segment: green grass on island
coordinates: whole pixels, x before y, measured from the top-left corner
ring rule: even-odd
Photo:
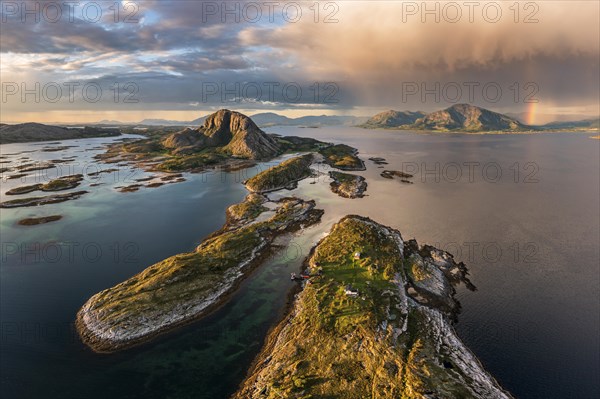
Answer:
[[[313,154],[308,154],[289,159],[260,173],[246,181],[246,187],[253,192],[267,192],[286,187],[293,183],[310,176],[311,172],[310,166],[313,160]]]
[[[264,211],[269,210],[263,205],[266,201],[266,198],[260,194],[250,193],[243,202],[230,206],[227,210],[227,220],[232,223],[245,220],[252,220],[259,216]]]
[[[11,189],[6,192],[6,195],[17,195],[24,194],[36,191],[46,191],[44,192],[59,191],[66,190],[74,188],[80,185],[80,182],[84,179],[82,174],[76,175],[66,176],[51,180],[47,183],[41,183],[25,186],[18,187]]]
[[[205,148],[189,153],[180,153],[164,147],[162,142],[166,136],[173,133],[173,129],[166,129],[162,132],[157,129],[149,133],[147,138],[125,143],[120,143],[110,146],[107,152],[96,158],[110,162],[124,161],[145,162],[152,162],[152,170],[167,172],[178,172],[199,170],[224,164],[233,159],[240,159],[240,157],[232,157],[225,147],[213,147]],[[316,152],[331,145],[315,139],[292,136],[280,136],[272,135],[279,146],[281,154],[304,152]]]
[[[100,351],[111,351],[134,343],[162,330],[197,316],[208,306],[218,302],[219,298],[231,289],[246,269],[270,252],[270,243],[281,234],[319,221],[322,211],[314,209],[314,202],[288,198],[276,202],[277,207],[267,220],[253,222],[266,209],[256,195],[249,195],[246,203],[235,205],[228,213],[244,219],[242,224],[238,218],[206,239],[193,251],[172,256],[149,267],[140,273],[117,285],[93,296],[79,312],[77,325],[85,343]]]
[[[367,187],[366,179],[362,176],[334,171],[330,171],[329,174],[333,181],[330,183],[331,190],[342,197],[349,198],[359,198],[364,196],[363,194]]]
[[[345,144],[338,144],[323,148],[319,151],[324,157],[326,162],[329,166],[343,170],[364,170],[365,166],[362,160],[357,155],[357,150]]]
[[[470,386],[472,378],[455,365],[448,353],[451,349],[439,344],[438,325],[431,322],[429,312],[416,303],[408,304],[402,281],[406,279],[404,256],[392,231],[366,219],[350,216],[335,225],[331,233],[318,244],[310,260],[312,277],[299,296],[292,314],[273,331],[255,367],[234,398],[330,398],[351,399],[374,398],[484,398],[475,394]]]

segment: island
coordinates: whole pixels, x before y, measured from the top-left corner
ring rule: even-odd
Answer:
[[[252,192],[265,193],[282,189],[283,188],[295,188],[298,181],[310,176],[312,173],[310,167],[313,161],[313,154],[307,154],[305,155],[289,159],[276,166],[270,168],[256,175],[245,182],[246,188]]]
[[[324,157],[324,160],[330,167],[346,171],[359,171],[366,170],[366,167],[364,163],[357,155],[358,151],[354,148],[344,144],[336,144],[320,149],[319,153]]]
[[[283,136],[265,133],[247,116],[238,112],[222,109],[206,117],[202,126],[195,129],[187,128],[179,131],[162,133],[157,129],[146,138],[110,145],[105,153],[95,156],[97,160],[107,163],[128,163],[150,172],[180,173],[185,172],[200,172],[210,169],[218,169],[224,171],[233,171],[255,166],[257,161],[267,161],[286,154],[310,153],[319,154],[330,167],[342,170],[364,170],[365,166],[356,149],[347,145],[327,143],[311,138],[292,136]],[[285,169],[291,171],[297,165],[305,164],[309,158],[305,156],[304,161],[296,160],[286,164]],[[304,177],[309,165],[305,165],[299,175],[291,179],[297,181]],[[257,187],[255,191],[267,191],[282,187],[278,182],[268,189]],[[126,188],[126,192],[134,190],[139,187]],[[250,181],[250,187],[258,181]]]
[[[145,139],[128,141],[110,146],[106,152],[97,156],[96,159],[109,163],[132,163],[141,168],[149,171],[170,172],[198,172],[210,167],[248,167],[254,165],[253,161],[273,158],[283,152],[276,139],[268,135],[258,128],[250,118],[238,112],[223,109],[216,112],[206,118],[203,125],[195,129],[188,128],[175,132],[166,132],[156,131]]]
[[[238,112],[222,109],[208,116],[203,125],[195,129],[188,128],[172,133],[162,134],[158,130],[149,137],[141,140],[115,144],[109,147],[106,153],[98,155],[96,159],[109,163],[130,162],[143,169],[150,171],[175,172],[197,172],[212,168],[220,168],[224,170],[234,170],[251,167],[258,161],[269,160],[286,153],[315,152],[322,154],[331,166],[341,169],[345,167],[363,169],[364,165],[357,155],[357,150],[347,145],[326,143],[315,139],[290,136],[271,135],[264,132],[247,116]]]
[[[285,317],[269,334],[262,349],[234,398],[391,398],[511,398],[459,339],[451,324],[457,320],[460,306],[455,296],[458,283],[473,290],[465,264],[455,262],[451,254],[412,240],[404,241],[399,231],[361,216],[350,215],[341,219],[310,251],[300,278],[292,275],[297,294]],[[83,342],[96,352],[113,352],[143,343],[159,335],[203,317],[226,301],[252,269],[260,265],[294,232],[319,223],[323,214],[314,201],[292,197],[268,196],[270,192],[294,187],[297,182],[313,174],[312,163],[323,163],[336,170],[329,172],[331,190],[346,198],[359,198],[368,187],[364,177],[345,172],[366,168],[356,149],[344,144],[325,143],[312,139],[266,135],[242,114],[222,110],[208,117],[203,126],[112,147],[107,153],[109,162],[131,161],[155,170],[186,170],[209,167],[205,160],[228,166],[272,158],[287,153],[293,156],[243,182],[250,192],[242,202],[228,207],[224,226],[204,239],[193,251],[172,256],[149,267],[123,282],[94,295],[77,311],[76,328]],[[408,179],[409,175],[386,169],[382,177]],[[152,176],[124,189],[136,190]],[[386,164],[384,159],[371,158],[377,164]]]
[[[407,180],[413,178],[413,175],[405,172],[394,170],[385,170],[380,173],[380,177],[381,176],[387,179],[394,179],[394,177],[399,177],[401,182],[404,183],[409,184],[413,184],[413,182],[409,180]]]
[[[79,186],[84,177],[81,173],[76,175],[65,176],[55,179],[54,179],[47,183],[42,183],[14,188],[7,191],[5,195],[19,195],[37,191],[51,192],[52,191],[61,191],[71,189]]]
[[[273,202],[273,210],[263,206],[269,199],[255,195],[249,195],[244,203],[236,205],[229,211],[226,225],[207,238],[192,252],[175,255],[149,267],[126,281],[92,296],[77,313],[76,325],[83,342],[98,352],[110,352],[138,344],[156,335],[198,318],[220,304],[253,267],[261,263],[273,250],[272,243],[277,237],[297,230],[318,222],[324,211],[315,208],[315,201],[305,201],[292,197]]]
[[[52,215],[50,216],[37,217],[31,218],[27,218],[19,220],[17,224],[23,226],[31,226],[49,223],[55,221],[61,220],[62,219],[62,215]]]
[[[71,192],[63,194],[57,194],[41,197],[32,197],[13,199],[15,200],[4,201],[0,203],[0,208],[13,208],[24,207],[39,206],[47,204],[51,204],[63,202],[80,198],[84,194],[88,193],[88,191],[83,190],[81,191]]]
[[[17,143],[58,140],[79,139],[99,137],[113,137],[121,135],[119,129],[94,127],[74,128],[47,125],[35,123],[12,124],[0,124],[0,144]]]
[[[515,119],[508,116],[469,104],[456,104],[445,109],[425,114],[421,112],[409,112],[388,111],[374,116],[365,123],[358,126],[364,128],[371,128],[394,129],[439,132],[458,132],[471,133],[494,132],[511,132],[515,133],[536,131],[534,127],[525,125]]]
[[[355,198],[362,198],[367,188],[367,183],[365,178],[357,175],[333,171],[330,171],[329,174],[332,180],[330,187],[332,191],[342,197],[354,199]]]
[[[454,298],[454,285],[462,281],[470,285],[464,265],[456,263],[450,254],[428,246],[419,247],[414,240],[404,241],[398,231],[367,218],[351,215],[343,218],[313,250],[307,262],[309,278],[289,313],[270,334],[250,373],[233,398],[239,399],[262,398],[414,398],[510,398],[459,339],[450,324],[459,306]]]

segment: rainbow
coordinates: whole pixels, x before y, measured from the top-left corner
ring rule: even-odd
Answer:
[[[538,102],[530,102],[528,108],[526,118],[526,123],[529,125],[534,125],[535,123],[535,119],[537,107]]]

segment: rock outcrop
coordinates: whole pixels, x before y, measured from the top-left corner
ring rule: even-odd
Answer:
[[[332,179],[330,185],[331,191],[342,197],[354,199],[355,198],[362,198],[367,188],[367,183],[364,177],[357,175],[333,171],[330,171],[329,174]]]
[[[252,159],[264,159],[273,157],[280,153],[280,149],[275,139],[269,136],[259,128],[249,117],[237,112],[224,109],[218,111],[207,117],[203,125],[197,129],[188,129],[168,135],[162,142],[162,146],[177,154],[188,154],[212,147],[221,147],[225,152],[237,157]]]
[[[313,250],[308,260],[310,278],[297,298],[290,314],[272,331],[252,371],[233,398],[238,399],[314,398],[404,398],[427,399],[439,398],[506,399],[511,398],[483,368],[478,360],[460,340],[451,325],[452,307],[439,308],[429,298],[442,298],[449,304],[455,303],[453,284],[459,280],[468,283],[464,266],[455,262],[450,254],[427,247],[419,247],[414,240],[405,242],[398,231],[363,217],[351,215],[343,218]],[[421,291],[414,292],[416,283]]]
[[[207,238],[192,252],[175,255],[153,265],[122,283],[94,295],[82,306],[77,315],[76,325],[83,342],[98,352],[110,352],[137,344],[203,315],[223,301],[227,294],[233,291],[246,274],[273,250],[272,243],[279,236],[318,222],[324,211],[315,208],[315,202],[288,197],[274,203],[274,210],[261,206],[267,200],[263,197],[249,196],[244,203],[234,206],[228,214],[228,222],[224,227]]]
[[[298,181],[308,177],[312,174],[310,167],[313,161],[313,154],[304,155],[289,159],[256,175],[245,182],[246,187],[249,191],[257,193],[264,193],[279,190],[285,188],[295,188]]]
[[[103,137],[120,136],[120,131],[116,129],[89,127],[81,128],[68,128],[64,127],[47,125],[36,123],[13,124],[15,125],[4,124],[0,125],[0,144],[58,140],[77,139],[99,137]]]

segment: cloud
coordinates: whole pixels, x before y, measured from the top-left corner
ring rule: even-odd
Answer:
[[[599,2],[530,2],[534,7],[519,3],[518,23],[510,2],[482,2],[474,9],[472,23],[465,2],[427,2],[428,11],[437,6],[438,15],[425,13],[421,2],[360,1],[331,2],[331,9],[321,2],[318,16],[305,3],[302,18],[296,23],[286,22],[279,8],[271,22],[263,2],[263,17],[258,23],[236,22],[230,16],[224,24],[220,12],[207,12],[207,4],[220,6],[222,2],[151,1],[140,2],[135,15],[136,21],[124,22],[125,10],[114,20],[111,2],[103,3],[103,18],[92,24],[80,15],[84,3],[74,10],[75,20],[57,22],[22,20],[20,14],[6,16],[0,37],[2,64],[1,79],[10,82],[96,82],[109,90],[111,84],[133,82],[139,87],[137,104],[116,103],[109,98],[97,103],[76,102],[67,104],[70,109],[192,109],[242,105],[259,109],[351,109],[359,107],[434,110],[454,102],[471,102],[494,109],[516,111],[526,108],[526,97],[533,94],[542,107],[597,107],[600,88]],[[232,95],[224,99],[220,93],[202,101],[206,84],[266,86],[271,82],[280,84],[274,95],[257,98]],[[302,96],[292,101],[280,88],[292,82],[303,88]],[[496,23],[489,22],[493,9],[484,14],[485,4],[500,4],[502,16]],[[335,102],[323,102],[324,88],[330,81],[336,84]],[[31,108],[31,104],[15,101],[2,105],[8,113]],[[65,103],[34,104],[40,111],[64,108]],[[457,4],[462,14],[458,22],[449,22],[453,15],[448,4]],[[524,19],[533,12],[537,23],[524,23]],[[310,87],[319,84],[319,95],[317,99]],[[500,98],[493,98],[498,86],[502,92]],[[339,22],[324,23],[328,16]],[[231,97],[238,97],[240,101],[231,105]],[[462,91],[456,99],[456,87]]]
[[[463,6],[463,17],[458,23],[449,23],[440,11],[440,23],[435,22],[435,15],[406,15],[406,2],[340,2],[339,23],[329,24],[318,24],[305,20],[295,24],[286,24],[274,30],[262,27],[249,27],[240,33],[240,40],[247,46],[269,46],[279,48],[291,60],[295,60],[295,70],[321,80],[334,80],[351,92],[350,101],[366,101],[370,103],[389,104],[396,97],[399,104],[403,84],[416,82],[430,88],[437,82],[442,85],[455,82],[461,83],[475,81],[483,85],[489,82],[498,82],[506,91],[515,82],[533,82],[538,84],[540,92],[552,96],[563,95],[567,101],[578,97],[584,101],[597,101],[599,68],[599,4],[595,2],[540,2],[536,15],[537,23],[514,23],[514,15],[507,2],[502,5],[502,17],[497,23],[490,23],[480,14],[474,12],[474,22],[469,22],[468,14]],[[502,105],[510,105],[510,99],[507,95]],[[525,18],[525,10],[521,10],[520,19]],[[431,3],[442,7],[444,3]],[[415,3],[419,8],[425,3]]]

